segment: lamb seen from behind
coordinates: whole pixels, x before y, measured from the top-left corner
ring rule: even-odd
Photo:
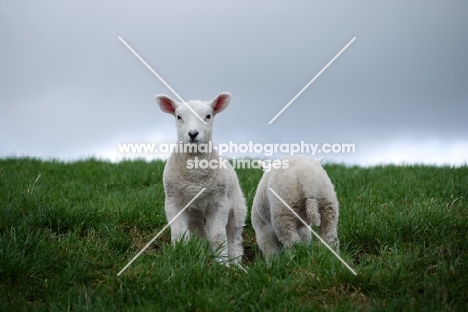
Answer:
[[[288,162],[288,168],[273,169],[269,172],[265,172],[257,188],[253,203],[251,218],[258,245],[267,260],[279,251],[281,247],[287,248],[298,242],[310,243],[311,237],[311,231],[268,189],[270,188],[274,191],[308,224],[319,226],[319,234],[322,239],[333,247],[338,248],[337,225],[339,213],[338,202],[334,187],[327,174],[320,164],[323,159],[315,160],[306,156],[291,156],[281,159]]]
[[[172,152],[166,164],[163,175],[163,181],[165,192],[165,210],[168,221],[172,220],[202,189],[207,188],[171,225],[171,238],[172,242],[195,235],[208,238],[213,251],[218,252],[220,262],[228,264],[227,259],[232,264],[239,264],[243,255],[242,238],[242,232],[247,212],[246,203],[235,172],[231,165],[226,161],[220,166],[199,167],[187,166],[189,162],[193,164],[195,159],[208,162],[214,164],[222,160],[215,149],[208,150],[200,148]],[[186,103],[203,119],[205,124],[183,103],[179,103],[164,95],[157,95],[156,99],[162,111],[175,116],[178,140],[182,145],[189,144],[194,144],[198,146],[212,144],[212,129],[214,117],[228,106],[232,95],[228,93],[221,93],[210,102],[190,101]]]

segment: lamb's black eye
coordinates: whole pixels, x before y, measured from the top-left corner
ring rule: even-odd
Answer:
[[[211,115],[209,113],[207,116],[206,114],[206,119],[210,119],[211,117]]]
[[[180,120],[182,119],[180,115],[177,115],[177,119]]]

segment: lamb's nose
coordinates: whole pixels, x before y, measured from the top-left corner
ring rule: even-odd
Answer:
[[[191,140],[193,141],[199,133],[197,130],[190,130],[188,133],[190,137]]]

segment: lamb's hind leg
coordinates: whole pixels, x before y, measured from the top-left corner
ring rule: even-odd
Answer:
[[[337,234],[338,212],[338,207],[336,202],[329,201],[325,201],[320,203],[320,209],[319,207],[321,218],[321,223],[319,229],[319,233],[323,240],[336,249],[340,248],[339,247],[339,242]]]
[[[254,203],[252,209],[252,213],[251,217],[252,225],[254,229],[256,236],[257,243],[260,249],[267,260],[279,251],[281,245],[272,226],[271,222],[267,223],[263,220],[258,212],[259,206],[258,208],[259,202],[258,204],[254,199]],[[265,207],[261,210],[269,213],[269,207]]]
[[[263,221],[258,214],[254,212],[252,215],[252,223],[254,227],[256,235],[257,244],[267,260],[279,251],[281,244],[277,238],[276,234],[271,224],[272,223],[268,224]]]
[[[270,200],[270,204],[272,205],[272,223],[276,233],[279,240],[285,248],[289,248],[294,244],[301,241],[301,238],[298,233],[298,222],[300,222],[294,214],[281,202],[275,198]]]

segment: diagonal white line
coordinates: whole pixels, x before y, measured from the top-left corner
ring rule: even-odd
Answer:
[[[193,114],[205,124],[207,123],[180,97],[178,93],[176,93],[174,89],[172,89],[168,83],[157,73],[133,50],[119,35],[118,38],[136,57],[154,74],[171,92],[184,104],[184,105],[188,107]]]
[[[119,276],[138,258],[164,231],[165,230],[186,210],[199,195],[207,189],[203,188],[177,215],[171,220],[169,222],[166,226],[164,226],[162,230],[143,248],[125,267],[116,275]]]
[[[357,37],[354,37],[334,58],[309,82],[306,86],[302,88],[296,96],[288,103],[283,108],[268,124],[270,124],[282,114],[296,99],[298,97],[321,75],[343,52],[347,49],[356,38]]]
[[[315,236],[333,253],[354,275],[357,275],[357,273],[339,256],[322,238],[299,216],[282,198],[271,188],[268,189],[288,208]]]

